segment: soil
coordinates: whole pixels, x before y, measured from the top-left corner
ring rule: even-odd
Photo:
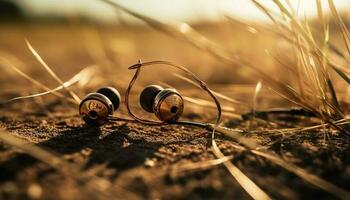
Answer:
[[[223,166],[212,167],[208,169],[172,174],[172,169],[183,164],[214,159],[211,149],[210,132],[199,128],[173,125],[149,126],[132,122],[111,122],[99,128],[86,126],[77,114],[77,110],[72,106],[58,104],[53,111],[44,113],[30,112],[19,114],[15,111],[20,105],[11,106],[3,109],[0,126],[15,135],[57,154],[64,159],[82,169],[80,173],[99,177],[108,182],[108,187],[117,188],[110,193],[115,198],[123,198],[130,193],[134,195],[128,198],[154,199],[250,199],[246,192],[242,189]],[[0,190],[2,199],[104,199],[106,196],[94,192],[89,185],[90,179],[77,184],[74,179],[64,176],[58,171],[17,149],[2,143],[0,158]],[[349,191],[350,169],[350,160],[348,154],[350,147],[347,138],[340,133],[330,133],[324,142],[325,135],[317,131],[297,134],[286,138],[280,136],[265,134],[262,129],[261,134],[252,134],[247,136],[257,139],[262,145],[274,141],[270,149],[295,164]],[[236,149],[233,145],[238,143],[223,136],[218,136],[217,141],[221,150],[227,155],[234,155],[232,162],[236,165],[264,190],[273,197],[279,199],[333,199],[334,197],[312,186],[294,175],[264,159]],[[247,130],[247,122],[236,120],[230,120],[225,124]],[[203,121],[197,116],[188,114],[186,120]],[[291,122],[292,116],[288,116],[279,122],[298,123],[297,119]],[[39,188],[39,195],[32,192],[33,188]],[[29,111],[37,106],[28,106]],[[34,102],[29,102],[21,105],[27,105]],[[118,188],[123,188],[121,193]]]

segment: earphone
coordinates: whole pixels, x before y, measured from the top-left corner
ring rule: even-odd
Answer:
[[[156,85],[149,85],[143,89],[140,95],[139,100],[141,106],[146,112],[154,113],[159,120],[165,122],[172,122],[177,121],[182,114],[184,109],[184,104],[182,96],[175,89],[171,88],[167,88],[165,89],[160,86]]]
[[[115,88],[111,87],[103,87],[98,89],[95,93],[90,93],[83,99],[79,105],[79,113],[83,120],[89,125],[95,125],[100,126],[104,124],[109,121],[112,117],[114,112],[118,109],[120,105],[121,99],[119,92]]]
[[[221,106],[217,98],[206,85],[206,84],[186,68],[166,61],[153,61],[145,63],[140,62],[128,68],[137,70],[130,81],[127,89],[125,93],[125,105],[129,114],[134,120],[126,119],[129,121],[136,121],[145,124],[152,125],[171,124],[195,126],[205,128],[212,131],[212,137],[213,139],[215,130],[219,128],[218,125],[221,118]],[[160,121],[156,121],[148,119],[144,119],[136,116],[131,110],[129,103],[129,94],[141,70],[141,66],[156,65],[161,64],[174,67],[183,71],[193,78],[203,90],[205,90],[213,99],[218,109],[217,118],[215,124],[186,121],[178,121],[184,110],[184,102],[182,97],[176,89],[172,88],[163,88],[157,85],[150,85],[144,88],[140,94],[139,101],[142,108],[146,111],[154,114]],[[113,112],[118,109],[121,101],[120,94],[115,88],[109,87],[102,87],[96,91],[98,92],[88,94],[81,102],[79,106],[79,111],[80,115],[87,124],[100,126],[111,120],[115,121],[119,118],[113,117]]]

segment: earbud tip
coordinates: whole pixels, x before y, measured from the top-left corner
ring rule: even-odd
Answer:
[[[99,89],[98,88],[97,93],[99,93],[104,95],[112,102],[114,109],[114,111],[118,109],[120,105],[121,99],[120,94],[117,89],[116,89],[112,87],[103,87]]]
[[[153,103],[154,99],[159,92],[164,89],[160,86],[156,85],[150,85],[146,87],[145,87],[141,93],[139,98],[140,104],[143,109],[148,112],[153,113]]]

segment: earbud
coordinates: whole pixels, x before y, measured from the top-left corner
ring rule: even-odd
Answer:
[[[177,121],[181,115],[183,111],[184,107],[183,99],[179,93],[173,88],[168,88],[164,89],[160,86],[156,85],[151,85],[146,87],[145,87],[141,93],[139,98],[141,106],[144,110],[148,112],[153,113],[157,116],[157,118],[164,122],[168,122]]]
[[[109,116],[112,116],[114,111],[118,109],[120,104],[121,98],[119,92],[115,88],[111,87],[103,87],[99,89],[98,88],[97,92],[88,94],[81,102],[79,106],[79,111],[80,115],[87,124],[92,125],[97,125],[99,126],[104,124],[109,121]]]

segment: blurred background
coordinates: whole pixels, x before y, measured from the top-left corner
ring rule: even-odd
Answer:
[[[24,71],[41,80],[52,88],[57,84],[41,67],[26,45],[25,38],[29,41],[47,63],[63,80],[67,80],[86,66],[97,65],[100,70],[91,83],[100,84],[113,84],[121,88],[125,88],[132,74],[127,68],[141,59],[145,61],[156,60],[167,60],[186,66],[206,81],[222,90],[234,84],[256,84],[258,80],[246,66],[242,65],[233,66],[217,59],[205,51],[199,50],[188,42],[175,38],[151,28],[142,21],[121,10],[111,6],[105,2],[97,0],[53,0],[49,1],[31,0],[0,0],[0,56],[6,59]],[[216,1],[208,0],[181,0],[175,1],[153,0],[140,1],[132,0],[115,2],[135,12],[152,18],[167,24],[177,21],[187,23],[211,41],[223,46],[235,55],[241,55],[258,64],[263,70],[270,71],[276,76],[287,81],[293,77],[286,76],[284,67],[279,67],[282,61],[290,65],[295,64],[295,58],[291,51],[292,47],[282,39],[267,33],[256,32],[254,25],[268,27],[272,24],[267,17],[249,0]],[[155,83],[165,83],[171,85],[189,85],[165,69],[160,67],[151,72],[146,70],[140,81],[144,84]],[[33,91],[33,87],[23,80],[11,69],[3,66],[0,70],[8,74],[0,79],[0,83],[4,86],[4,92],[10,92],[16,87],[28,92]],[[298,10],[299,17],[310,21],[315,32],[320,25],[313,21],[317,16],[316,1],[290,1],[291,5]],[[350,21],[349,0],[336,0],[334,1],[346,24]],[[336,44],[339,32],[337,27],[330,17],[330,27],[331,41]],[[258,1],[275,12],[279,12],[278,8],[269,0]],[[341,89],[344,82],[334,84]],[[328,7],[325,6],[324,11],[329,14]],[[344,45],[339,42],[340,49]]]
[[[175,2],[158,0],[148,0],[141,2],[133,0],[127,1],[114,1],[132,10],[146,15],[150,17],[167,21],[170,20],[175,20],[193,24],[196,23],[219,22],[224,21],[224,15],[230,15],[246,19],[251,21],[268,22],[267,17],[249,0],[230,0],[232,1],[220,0],[215,1],[209,0],[190,0],[192,1],[180,0]],[[33,0],[24,1],[20,0],[1,0],[1,10],[2,20],[12,20],[16,19],[27,20],[38,20],[45,21],[64,20],[67,18],[77,18],[88,21],[100,23],[119,24],[138,24],[141,22],[122,12],[118,12],[113,8],[100,0],[77,0],[73,1],[67,0],[53,0],[49,1]],[[299,9],[300,16],[315,17],[317,13],[315,1],[290,1],[290,4]],[[335,0],[334,3],[340,11],[346,11],[350,6],[348,0]],[[258,1],[271,9],[277,12],[278,9],[271,0]],[[347,17],[350,16],[349,12]]]

